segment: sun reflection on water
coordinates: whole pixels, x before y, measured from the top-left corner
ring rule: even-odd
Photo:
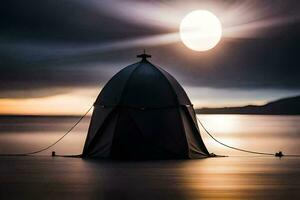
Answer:
[[[300,116],[268,116],[246,115],[197,115],[207,129],[219,140],[229,145],[247,149],[273,153],[281,150],[286,153],[296,154],[300,154],[299,144]],[[55,118],[24,118],[18,119],[14,118],[0,119],[0,153],[11,153],[32,151],[48,145],[52,143],[70,128],[78,118]],[[77,127],[63,140],[48,151],[42,154],[49,155],[53,150],[60,154],[81,154],[87,132],[90,118],[87,118]],[[221,155],[246,155],[241,152],[234,151],[226,148],[217,143],[208,136],[200,126],[200,133],[207,148],[211,152]]]
[[[230,132],[237,131],[239,127],[239,116],[237,115],[207,115],[201,119],[203,119],[203,124],[212,131],[219,133]]]

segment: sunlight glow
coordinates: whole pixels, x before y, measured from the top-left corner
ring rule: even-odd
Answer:
[[[211,49],[216,46],[219,42],[221,38],[222,34],[222,28],[221,24],[219,20],[215,15],[208,11],[204,10],[197,10],[191,12],[187,15],[184,18],[181,22],[180,27],[180,36],[184,44],[189,48],[196,51],[206,51]]]
[[[15,44],[10,40],[8,44],[3,43],[9,47],[15,45],[15,48],[22,49],[30,48],[31,50],[35,48],[40,50],[44,46],[51,46],[56,50],[52,52],[54,58],[61,57],[64,59],[67,57],[74,57],[110,51],[136,47],[143,47],[141,48],[177,43],[181,42],[183,36],[182,33],[178,33],[178,28],[187,13],[193,13],[193,10],[200,9],[196,11],[205,11],[209,13],[216,19],[218,26],[221,26],[221,30],[215,30],[225,39],[240,39],[269,37],[267,29],[281,26],[286,24],[293,23],[300,21],[300,15],[293,16],[282,14],[278,15],[272,10],[270,6],[263,1],[238,1],[229,5],[228,4],[214,1],[194,1],[187,3],[184,1],[159,1],[155,2],[149,1],[131,1],[127,0],[119,1],[104,0],[100,1],[92,0],[93,7],[101,12],[119,20],[126,21],[135,24],[144,26],[153,29],[159,29],[163,31],[155,34],[136,37],[126,37],[118,40],[114,40],[87,45],[86,46],[69,44],[67,43],[63,46],[59,43],[56,44],[52,42],[51,44],[38,43],[22,44]],[[219,42],[217,34],[213,38],[209,38],[209,40],[201,39],[201,45],[206,45],[209,41],[214,39],[217,44]],[[191,42],[188,35],[186,44],[196,42],[192,46],[198,46],[196,39],[192,39],[193,42]],[[45,53],[49,54],[49,48],[44,48]],[[91,1],[83,1],[81,2],[90,5]],[[205,18],[204,22],[210,21]],[[193,49],[197,51],[199,47]],[[195,24],[199,23],[197,19]]]
[[[272,28],[290,23],[294,23],[300,20],[300,15],[294,16],[286,15],[283,13],[279,15],[272,8],[269,4],[264,1],[237,1],[233,3],[228,3],[220,1],[189,1],[189,4],[185,1],[132,1],[128,0],[118,1],[104,0],[100,1],[92,0],[95,8],[104,13],[120,20],[129,21],[134,24],[150,27],[158,28],[165,31],[161,35],[149,36],[143,39],[147,39],[144,44],[142,38],[137,40],[130,38],[119,41],[111,41],[112,49],[123,48],[128,46],[133,47],[158,46],[163,44],[180,42],[180,37],[175,36],[181,21],[187,13],[191,13],[194,9],[203,10],[209,10],[218,17],[222,25],[221,33],[223,38],[237,39],[244,38],[254,38],[267,37],[270,35],[265,30],[268,28]],[[98,44],[94,49],[100,48],[102,50],[110,50],[110,44]],[[167,33],[172,33],[173,36],[168,39],[167,42],[163,39]],[[84,2],[90,4],[89,0]],[[102,49],[104,45],[106,47]]]
[[[223,115],[219,114],[221,115],[207,115],[203,120],[204,125],[211,131],[217,133],[231,133],[236,130],[237,127],[239,127],[237,115]]]

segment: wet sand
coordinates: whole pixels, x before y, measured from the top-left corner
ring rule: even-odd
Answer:
[[[84,160],[76,158],[66,158],[40,156],[36,157],[0,157],[0,199],[124,199],[248,199],[300,199],[300,158],[284,158],[280,159],[271,157],[235,157],[213,158],[198,160],[172,161],[152,161],[136,162],[98,161]]]

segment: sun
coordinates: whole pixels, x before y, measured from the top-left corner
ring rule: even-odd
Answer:
[[[219,42],[222,36],[222,26],[220,20],[212,13],[208,11],[204,10],[195,10],[186,15],[182,20],[180,26],[180,36],[183,43],[189,48],[196,51],[206,51],[211,49],[215,47]]]

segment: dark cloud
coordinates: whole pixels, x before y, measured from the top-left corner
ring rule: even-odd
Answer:
[[[184,83],[188,83],[195,86],[198,85],[220,88],[263,88],[300,89],[300,64],[298,51],[300,52],[300,37],[299,25],[286,30],[288,34],[283,36],[265,39],[245,39],[241,40],[231,39],[225,39],[220,46],[213,50],[213,55],[208,56],[204,54],[198,55],[179,52],[173,56],[178,59],[174,63],[171,58],[161,62],[165,62],[167,66],[178,66],[176,70],[179,70],[178,74],[183,76]]]
[[[95,7],[93,3],[90,4],[82,1],[68,0],[55,1],[51,0],[40,1],[36,0],[18,1],[12,1],[2,2],[0,10],[0,39],[1,43],[0,50],[0,98],[7,97],[44,96],[62,92],[65,88],[98,86],[108,80],[110,76],[127,63],[135,62],[135,55],[141,51],[142,46],[114,49],[110,51],[101,51],[93,46],[107,42],[118,41],[162,33],[168,31],[146,25],[133,23],[127,20],[116,17]],[[172,73],[184,83],[193,86],[198,86],[218,88],[230,88],[247,89],[260,88],[283,89],[300,89],[300,65],[299,61],[300,43],[300,23],[296,20],[280,26],[265,28],[264,37],[247,39],[223,39],[219,46],[207,53],[198,53],[190,51],[180,43],[147,47],[148,51],[153,54],[153,62],[159,64]],[[300,8],[298,1],[270,1],[269,7],[275,10],[280,10],[280,14],[292,16],[297,14],[296,10]],[[228,1],[229,5],[235,1]]]
[[[20,38],[27,40],[41,40],[70,42],[74,43],[102,41],[126,38],[126,37],[131,36],[131,37],[155,33],[151,27],[142,26],[138,27],[127,21],[116,19],[112,15],[108,15],[101,12],[94,5],[91,0],[89,5],[80,0],[60,0],[56,1],[50,0],[42,0],[44,1],[32,0],[21,1],[15,0],[9,0],[1,3],[0,14],[1,33],[2,37],[6,37],[11,39]]]

